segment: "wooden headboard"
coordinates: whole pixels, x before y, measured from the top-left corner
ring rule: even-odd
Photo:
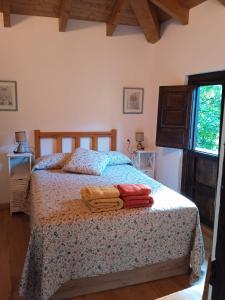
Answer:
[[[110,150],[116,150],[116,138],[117,132],[115,128],[110,131],[88,132],[42,132],[39,130],[34,130],[35,144],[35,156],[36,158],[40,157],[41,153],[41,149],[40,147],[41,145],[40,140],[46,138],[55,139],[56,141],[56,152],[62,152],[62,139],[65,138],[71,138],[75,140],[75,148],[81,147],[80,146],[80,139],[83,138],[90,138],[91,140],[91,149],[94,150],[98,150],[98,138],[103,137],[108,137],[110,140]]]

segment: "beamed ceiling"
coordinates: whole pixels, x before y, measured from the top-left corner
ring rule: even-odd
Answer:
[[[107,36],[112,36],[117,26],[120,25],[140,26],[148,42],[155,43],[161,38],[160,27],[162,23],[172,18],[181,24],[187,25],[189,20],[189,13],[190,9],[206,1],[207,0],[0,0],[0,10],[3,14],[3,23],[4,27],[10,27],[11,25],[10,14],[16,14],[34,16],[40,16],[58,18],[59,20],[59,31],[62,32],[66,31],[67,23],[69,19],[85,20],[92,21],[97,21],[106,23],[106,32]],[[219,0],[224,6],[225,4],[225,0]]]

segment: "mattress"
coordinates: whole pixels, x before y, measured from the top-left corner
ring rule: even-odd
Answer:
[[[130,165],[118,165],[107,167],[101,176],[85,175],[69,173],[53,170],[44,170],[33,172],[31,180],[30,206],[31,224],[31,234],[21,281],[20,292],[27,300],[32,299],[45,300],[50,298],[62,284],[73,279],[89,277],[132,269],[189,255],[192,269],[192,278],[198,278],[204,257],[204,249],[199,219],[198,210],[194,203],[144,174]],[[120,183],[144,183],[151,188],[155,203],[151,208],[123,209],[116,211],[100,213],[92,213],[80,199],[80,189],[85,186],[92,185],[107,185]]]

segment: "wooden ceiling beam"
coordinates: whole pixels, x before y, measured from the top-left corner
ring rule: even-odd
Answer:
[[[219,0],[219,2],[221,2],[224,6],[225,4],[225,0]]]
[[[61,3],[61,7],[59,17],[59,31],[61,32],[65,32],[68,20],[69,20],[71,8],[72,2],[72,0],[62,0]]]
[[[2,3],[3,19],[4,28],[5,27],[11,27],[10,11],[10,0],[3,0]]]
[[[153,3],[169,15],[174,18],[182,24],[184,25],[188,24],[189,16],[189,9],[181,5],[179,1],[177,0],[170,1],[166,0],[151,0],[152,4]]]
[[[140,25],[143,31],[148,42],[154,43],[158,41],[160,38],[160,26],[159,22],[157,18],[156,11],[152,4],[147,1],[149,0],[130,0],[130,4],[132,9],[133,10]]]
[[[122,11],[125,7],[127,4],[127,0],[116,0],[116,1],[111,14],[106,24],[106,35],[108,36],[112,36],[119,22],[120,16]]]

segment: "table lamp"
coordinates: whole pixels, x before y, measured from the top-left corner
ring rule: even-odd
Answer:
[[[24,153],[25,151],[23,143],[27,141],[26,134],[26,132],[24,131],[18,131],[20,132],[15,132],[15,139],[18,144],[18,146],[16,150],[13,152],[18,153]]]
[[[137,150],[142,150],[144,149],[144,145],[143,147],[142,143],[144,140],[144,132],[137,132],[135,133],[135,137],[137,144]]]

